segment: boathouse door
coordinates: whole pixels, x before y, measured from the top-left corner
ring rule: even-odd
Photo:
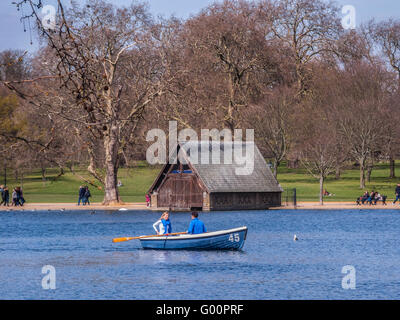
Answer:
[[[159,191],[158,200],[158,206],[165,208],[170,208],[174,210],[190,210],[193,208],[199,209],[203,207],[203,192],[199,184],[195,175],[191,174],[171,174],[166,177],[166,181],[161,187]]]

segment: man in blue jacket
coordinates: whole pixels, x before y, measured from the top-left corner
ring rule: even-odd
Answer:
[[[396,197],[395,201],[392,203],[394,204],[398,201],[400,201],[400,184],[398,184],[395,191]]]
[[[203,222],[198,219],[198,214],[197,212],[193,212],[192,215],[192,220],[189,227],[188,233],[191,234],[200,234],[205,233],[207,232],[205,226]]]
[[[78,197],[79,195],[78,202],[78,206],[80,206],[81,200],[83,204],[83,200],[85,195],[86,190],[84,186],[80,186],[79,191]]]

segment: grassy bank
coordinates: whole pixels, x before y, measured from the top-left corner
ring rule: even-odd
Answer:
[[[79,175],[91,181],[95,182],[85,170],[76,170],[77,176],[69,172],[55,180],[53,179],[58,175],[59,171],[55,169],[49,169],[46,174],[46,181],[43,181],[40,170],[35,170],[25,175],[22,181],[25,199],[31,203],[69,203],[77,201],[77,194],[80,185],[85,184],[78,176]],[[143,164],[133,169],[119,169],[119,179],[124,184],[120,189],[120,193],[124,202],[145,202],[144,196],[146,192],[159,172],[159,168],[151,168]],[[103,192],[92,186],[89,186],[92,195],[91,202],[101,202],[103,199]],[[13,176],[8,176],[7,183],[9,187],[17,186],[21,186],[21,179],[16,180]],[[4,184],[4,178],[0,173],[0,184]]]
[[[78,177],[69,172],[56,180],[54,180],[59,171],[50,169],[46,175],[47,180],[43,182],[40,170],[36,170],[25,174],[23,180],[10,176],[7,177],[7,184],[11,187],[19,185],[23,185],[26,200],[31,203],[74,203],[77,199],[77,190],[82,183]],[[128,202],[145,202],[144,195],[152,183],[159,172],[160,167],[149,167],[144,163],[133,169],[120,169],[119,174],[119,178],[123,184],[120,190],[123,201]],[[282,165],[279,171],[279,181],[284,189],[293,188],[297,188],[298,201],[318,201],[319,197],[319,182],[313,178],[303,169],[287,169],[285,165]],[[364,192],[359,187],[359,173],[358,169],[351,169],[344,172],[340,180],[335,180],[334,176],[327,179],[326,189],[336,196],[326,199],[326,201],[353,201]],[[396,180],[389,179],[389,165],[383,163],[377,165],[376,169],[373,171],[371,180],[366,189],[371,190],[373,189],[385,194],[391,199],[393,198],[395,185],[400,182],[400,178]],[[93,196],[92,202],[101,202],[102,198],[102,191],[91,187],[91,191]],[[86,178],[91,179],[84,169],[76,172]],[[1,184],[3,184],[4,179],[1,173],[0,178]],[[400,168],[397,173],[400,177]],[[399,167],[400,163],[396,163]]]
[[[391,200],[394,196],[394,191],[397,183],[400,183],[400,178],[394,179],[388,178],[390,174],[389,164],[385,163],[379,163],[373,171],[371,177],[371,182],[367,182],[365,190],[360,190],[360,172],[357,168],[345,170],[342,174],[341,179],[336,180],[334,176],[329,177],[326,182],[325,187],[329,192],[336,196],[330,197],[326,197],[325,201],[332,202],[342,201],[346,202],[353,201],[367,190],[369,191],[374,190],[386,195]],[[280,169],[278,178],[283,188],[297,188],[298,201],[319,201],[319,181],[310,176],[305,169],[288,169],[283,166]],[[400,177],[400,167],[396,173]],[[395,165],[400,166],[399,161]]]

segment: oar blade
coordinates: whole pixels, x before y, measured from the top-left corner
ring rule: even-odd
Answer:
[[[134,240],[134,238],[125,237],[123,238],[117,238],[113,239],[113,243],[119,243],[129,241]]]

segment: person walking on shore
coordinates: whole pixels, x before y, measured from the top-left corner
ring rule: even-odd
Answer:
[[[83,205],[83,200],[86,190],[84,186],[80,186],[79,189],[78,198],[79,196],[78,201],[78,206],[80,206],[81,200]]]
[[[399,183],[396,188],[395,191],[396,197],[393,203],[394,204],[396,204],[398,200],[399,202],[400,200],[400,183]]]
[[[9,192],[8,187],[5,187],[3,193],[4,191],[4,206],[7,206],[8,208],[9,204]]]
[[[1,200],[0,205],[9,206],[9,192],[7,187],[2,185],[0,186]]]
[[[23,192],[21,187],[17,187],[16,190],[17,195],[17,199],[18,205],[23,206],[25,202],[25,200],[23,196]]]
[[[151,199],[149,195],[150,194],[146,194],[145,199],[146,197],[146,204],[147,208],[151,207]]]
[[[12,194],[12,202],[13,206],[19,206],[18,196],[17,193],[16,188],[14,188]]]
[[[1,200],[0,207],[4,202],[5,204],[5,196],[4,198],[5,194],[4,193],[5,189],[4,191],[5,187],[2,185],[1,184],[0,189]]]
[[[83,205],[90,205],[90,201],[89,199],[91,196],[91,194],[88,186],[86,186],[84,190],[85,190],[84,196],[83,199]]]

